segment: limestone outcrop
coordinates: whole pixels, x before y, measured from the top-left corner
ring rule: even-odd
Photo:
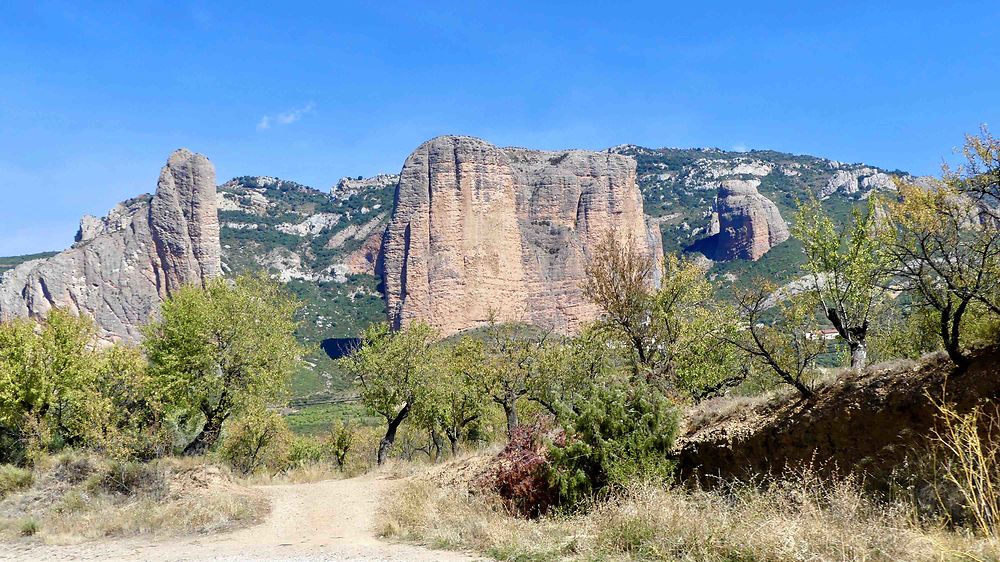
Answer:
[[[0,318],[23,317],[42,317],[55,306],[94,317],[101,339],[107,341],[137,341],[141,335],[140,329],[157,311],[161,300],[186,284],[200,283],[221,273],[221,255],[214,166],[206,157],[181,148],[172,154],[161,171],[155,194],[141,196],[118,205],[105,218],[84,217],[73,247],[50,258],[23,263],[0,278]]]
[[[486,323],[492,315],[502,321],[523,321],[568,333],[596,316],[598,310],[581,295],[585,267],[593,248],[609,229],[633,238],[643,249],[662,259],[660,234],[649,228],[643,214],[642,197],[636,183],[636,164],[632,158],[606,152],[571,151],[547,152],[516,148],[500,148],[477,138],[445,135],[422,144],[406,160],[399,179],[394,211],[382,245],[383,280],[389,318],[397,326],[419,319],[430,323],[446,335]]]
[[[773,247],[790,238],[789,230],[776,205],[758,192],[759,180],[740,180],[733,179],[720,182],[708,229],[709,237],[698,241],[689,249],[701,252],[711,259],[719,261],[726,261],[738,259],[756,261]]]

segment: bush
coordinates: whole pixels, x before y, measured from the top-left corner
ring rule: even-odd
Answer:
[[[314,463],[318,463],[324,461],[328,455],[322,439],[310,436],[297,436],[292,440],[287,464],[291,467],[299,467]]]
[[[328,445],[330,453],[340,470],[343,471],[347,460],[348,455],[352,448],[355,438],[355,431],[353,426],[338,420],[334,424],[331,431]]]
[[[11,493],[28,488],[33,484],[33,476],[31,471],[10,465],[0,465],[0,499]]]
[[[548,450],[546,442],[553,439],[545,437],[546,431],[540,421],[530,425],[519,425],[514,428],[509,442],[493,460],[484,473],[476,482],[476,486],[497,494],[514,511],[527,517],[537,517],[549,511],[555,504],[558,498],[548,479]]]
[[[90,484],[92,490],[125,496],[145,495],[157,498],[165,496],[169,487],[165,473],[158,463],[124,462],[112,462],[102,471],[96,474]]]
[[[220,452],[221,458],[231,466],[235,471],[244,475],[249,475],[265,468],[275,471],[282,469],[288,460],[291,440],[291,433],[282,417],[273,411],[262,410],[253,412],[238,419],[227,429]]]
[[[662,394],[642,384],[632,384],[593,388],[571,413],[561,417],[565,438],[564,443],[552,443],[548,453],[549,479],[558,496],[559,505],[573,507],[608,488],[621,488],[635,481],[667,481],[673,472],[673,463],[667,458],[678,431],[678,412]]]

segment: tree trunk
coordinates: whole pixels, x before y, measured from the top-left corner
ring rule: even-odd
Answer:
[[[446,434],[450,443],[451,456],[454,457],[457,455],[458,450],[459,434],[459,430],[447,429]]]
[[[408,416],[411,405],[408,401],[397,415],[388,423],[386,434],[380,441],[377,456],[377,464],[382,465],[387,460],[388,454],[395,440],[398,427]]]
[[[848,341],[851,356],[850,361],[850,365],[852,369],[864,369],[867,364],[867,344],[862,341]]]
[[[506,417],[508,438],[511,438],[513,433],[514,428],[518,425],[518,418],[516,408],[516,398],[512,401],[509,397],[502,404]]]
[[[434,449],[434,455],[432,461],[433,463],[437,463],[440,459],[443,447],[443,441],[441,438],[440,433],[436,430],[431,430],[431,437]]]
[[[221,434],[222,427],[227,415],[220,414],[217,407],[217,409],[206,415],[206,421],[200,432],[193,441],[186,446],[183,452],[184,456],[197,456],[202,455],[208,451],[217,441]]]
[[[956,372],[961,373],[966,370],[970,362],[968,358],[961,350],[961,322],[968,305],[968,301],[966,300],[959,303],[958,307],[953,308],[950,302],[941,310],[941,334],[946,352],[956,367]]]

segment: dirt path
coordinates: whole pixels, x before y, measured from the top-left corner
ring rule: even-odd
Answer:
[[[420,562],[477,560],[465,554],[383,542],[375,537],[372,530],[377,499],[396,483],[379,476],[328,481],[312,484],[264,486],[258,488],[271,499],[272,510],[264,522],[253,527],[220,535],[186,537],[174,539],[131,539],[95,541],[75,545],[53,546],[25,542],[0,544],[0,560],[117,560],[161,562],[172,561],[360,561],[411,561]]]

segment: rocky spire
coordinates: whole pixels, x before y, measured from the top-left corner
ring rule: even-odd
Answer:
[[[160,301],[180,287],[190,283],[200,284],[221,273],[221,264],[214,167],[206,157],[181,148],[172,154],[161,171],[155,194],[142,196],[119,204],[105,218],[83,217],[74,247],[49,258],[24,263],[0,277],[0,318],[21,317],[42,317],[55,306],[93,317],[104,341],[137,341],[141,335],[140,328],[157,312]]]

